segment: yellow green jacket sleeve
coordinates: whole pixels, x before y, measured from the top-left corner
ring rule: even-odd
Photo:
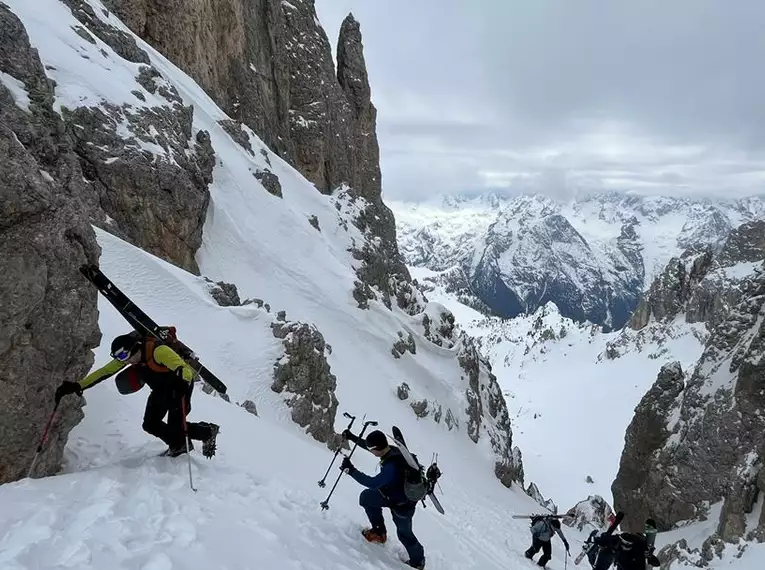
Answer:
[[[78,382],[82,389],[87,389],[104,380],[112,376],[124,368],[127,364],[127,363],[114,359],[102,367],[92,372]]]
[[[181,368],[183,377],[187,382],[191,383],[196,375],[195,371],[173,350],[169,347],[165,345],[160,345],[155,348],[154,353],[154,359],[157,363],[165,366],[171,370],[175,371],[179,368]]]

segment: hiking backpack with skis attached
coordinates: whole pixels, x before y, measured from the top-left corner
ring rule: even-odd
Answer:
[[[442,474],[435,460],[430,466],[426,472],[417,459],[407,448],[403,435],[398,427],[392,426],[392,433],[394,442],[399,449],[406,462],[404,485],[404,493],[409,500],[415,503],[422,501],[425,507],[425,497],[429,498],[438,512],[444,514],[444,510],[434,493],[436,483]]]
[[[79,270],[117,310],[139,334],[152,336],[160,342],[169,346],[194,370],[213,388],[222,395],[226,395],[227,387],[217,376],[200,363],[193,351],[177,338],[175,327],[162,327],[158,325],[139,308],[95,265],[82,265]]]
[[[582,545],[582,551],[577,556],[574,561],[574,565],[578,565],[589,552],[597,546],[594,541],[597,531],[593,531],[587,541]],[[624,517],[624,512],[618,511],[608,529],[604,532],[604,536],[609,536],[615,532]]]

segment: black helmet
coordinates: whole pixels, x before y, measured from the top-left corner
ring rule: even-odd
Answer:
[[[123,362],[132,356],[139,349],[142,336],[136,331],[133,332],[116,337],[111,344],[111,353],[112,357]]]
[[[388,442],[386,437],[382,431],[377,430],[370,432],[365,439],[366,444],[368,449],[378,451],[384,449],[388,446]]]
[[[638,537],[634,534],[630,533],[620,533],[620,545],[623,550],[630,550],[637,541]]]

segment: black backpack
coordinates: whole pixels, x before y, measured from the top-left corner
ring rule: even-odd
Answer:
[[[401,462],[404,470],[404,492],[408,500],[415,503],[424,499],[427,495],[429,491],[423,468],[417,462],[419,469],[413,469],[405,460]]]

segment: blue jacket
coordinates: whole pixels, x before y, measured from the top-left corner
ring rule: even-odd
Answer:
[[[394,506],[411,505],[404,492],[405,470],[406,469],[405,460],[399,449],[391,445],[390,451],[380,459],[381,463],[381,472],[374,476],[370,476],[358,470],[354,469],[350,474],[352,478],[365,487],[379,490],[384,497]]]

